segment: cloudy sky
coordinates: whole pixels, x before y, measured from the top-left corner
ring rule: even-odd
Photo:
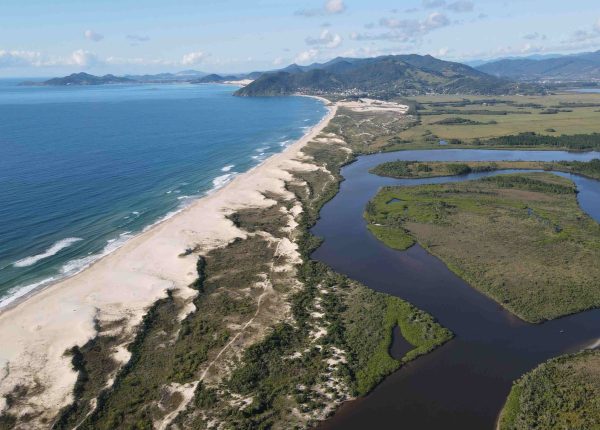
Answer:
[[[443,59],[463,61],[549,53],[569,53],[600,49],[600,8],[597,0],[337,0],[170,0],[6,0],[0,2],[0,76],[50,76],[84,70],[93,73],[137,73],[193,69],[211,72],[239,72],[270,69],[296,62],[302,64],[327,60],[339,55],[357,57],[406,53],[431,54]]]

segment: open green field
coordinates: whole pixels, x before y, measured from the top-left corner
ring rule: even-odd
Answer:
[[[449,184],[383,188],[368,205],[365,213],[371,232],[391,247],[405,249],[416,241],[445,262],[448,267],[476,288],[490,296],[524,320],[538,322],[600,306],[600,265],[600,226],[580,209],[577,202],[574,183],[546,172],[513,175],[501,175],[476,181]]]
[[[542,136],[585,135],[600,132],[600,94],[561,93],[547,96],[512,96],[490,97],[468,96],[431,96],[415,97],[419,121],[413,126],[395,135],[389,142],[404,142],[406,149],[440,147],[439,141],[444,140],[453,146],[472,146],[491,145],[503,148],[502,142],[485,142],[490,139],[523,133],[535,133]],[[546,149],[555,145],[539,144],[537,149]]]
[[[548,430],[577,429],[596,430],[600,429],[600,351],[585,351],[578,354],[559,357],[544,363],[515,382],[499,419],[498,430],[520,430],[541,429]]]
[[[454,176],[480,172],[488,172],[508,169],[558,171],[578,174],[600,180],[600,159],[595,159],[588,162],[568,161],[558,162],[516,161],[482,162],[458,162],[460,163],[406,161],[400,160],[383,163],[371,169],[371,173],[381,176],[403,179],[428,178],[446,176]]]

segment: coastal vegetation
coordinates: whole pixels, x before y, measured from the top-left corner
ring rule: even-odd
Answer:
[[[560,171],[568,173],[573,173],[597,179],[600,179],[600,159],[594,159],[588,162],[571,161],[551,162],[523,161],[474,162],[462,162],[458,163],[446,162],[424,162],[399,160],[380,164],[371,169],[370,172],[376,175],[401,179],[409,179],[464,175],[467,174],[511,169],[516,170],[531,170]]]
[[[600,421],[600,351],[587,350],[576,354],[563,356],[549,360],[525,375],[514,383],[499,419],[498,430],[561,429],[598,429]]]
[[[368,205],[365,212],[371,231],[386,244],[397,249],[405,249],[416,241],[445,262],[447,266],[473,286],[490,296],[524,320],[538,322],[600,306],[600,289],[597,282],[600,272],[596,262],[600,256],[600,226],[579,208],[573,183],[566,179],[547,173],[530,173],[513,175],[501,175],[468,182],[408,187],[384,187]]]
[[[391,112],[385,113],[363,112],[356,112],[349,109],[340,108],[337,115],[329,124],[325,131],[340,137],[356,155],[367,154],[384,151],[391,151],[405,149],[410,143],[396,137],[414,125],[416,118],[409,110],[409,115],[401,115]]]
[[[327,130],[302,150],[316,168],[291,170],[291,178],[286,184],[287,194],[264,193],[271,205],[238,209],[227,216],[245,235],[224,246],[199,255],[197,249],[186,249],[181,256],[197,255],[198,278],[190,287],[197,292],[191,295],[175,290],[150,307],[128,349],[130,356],[122,367],[114,358],[114,349],[121,339],[117,323],[98,328],[99,335],[82,347],[67,351],[79,376],[74,393],[74,402],[63,410],[52,425],[56,429],[77,427],[82,429],[153,428],[169,423],[180,428],[207,428],[209,422],[228,428],[307,428],[330,415],[341,402],[369,392],[386,376],[406,363],[451,339],[452,333],[438,324],[433,317],[400,299],[373,291],[310,259],[310,254],[321,242],[308,231],[318,218],[321,207],[337,193],[343,165],[353,160],[353,154],[342,138]],[[395,326],[414,347],[399,360],[388,355]]]

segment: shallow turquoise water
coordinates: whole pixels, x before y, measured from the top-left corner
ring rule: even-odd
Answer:
[[[17,87],[17,80],[0,80],[0,305],[37,285],[43,285],[79,271],[149,225],[171,214],[193,199],[223,185],[236,174],[247,170],[300,137],[324,116],[326,109],[318,100],[302,97],[268,98],[239,98],[231,96],[236,87],[217,85],[122,85],[87,87]]]

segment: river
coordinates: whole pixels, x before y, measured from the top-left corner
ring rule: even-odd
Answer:
[[[417,245],[406,251],[391,250],[371,235],[362,216],[366,204],[382,186],[393,185],[408,186],[431,183],[459,182],[512,171],[481,173],[455,177],[398,180],[369,174],[369,169],[383,162],[399,160],[442,161],[493,161],[516,160],[531,161],[588,160],[600,157],[599,152],[573,153],[557,151],[523,151],[451,150],[409,151],[362,156],[341,171],[345,181],[341,183],[340,192],[321,210],[321,218],[311,232],[325,239],[321,247],[314,252],[313,258],[377,291],[399,296],[435,316],[440,323],[455,333],[454,339],[431,353],[404,366],[389,377],[366,397],[344,404],[332,418],[320,425],[318,429],[429,429],[492,430],[513,381],[540,363],[554,356],[577,351],[600,339],[600,308],[536,325],[524,322],[470,286],[452,272],[439,260]],[[600,182],[574,175],[560,174],[573,180],[577,184],[580,207],[596,220],[600,222]]]

